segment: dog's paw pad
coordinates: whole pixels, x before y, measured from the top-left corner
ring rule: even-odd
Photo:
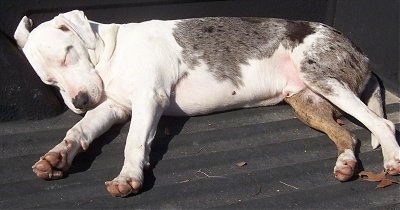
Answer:
[[[335,166],[334,172],[336,179],[338,179],[340,181],[347,181],[352,178],[354,174],[354,170],[356,165],[356,161],[347,161],[340,166]]]
[[[335,178],[339,180],[340,181],[347,181],[353,177],[356,165],[357,165],[357,162],[352,151],[351,152],[347,151],[346,151],[339,156],[334,169]]]
[[[399,175],[400,173],[400,151],[395,151],[390,157],[388,161],[385,161],[385,163],[384,167],[386,172],[390,175]]]
[[[41,159],[32,166],[32,167],[34,174],[35,172],[38,177],[48,180],[59,179],[63,177],[63,171],[67,170],[68,169],[67,158],[67,154],[63,152],[58,153],[56,152],[49,152],[40,158]]]
[[[131,178],[122,177],[118,177],[114,179],[115,180],[105,182],[108,191],[112,196],[117,197],[125,197],[131,194],[137,194],[141,188],[141,182],[138,181]]]

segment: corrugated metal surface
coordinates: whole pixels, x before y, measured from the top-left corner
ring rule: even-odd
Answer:
[[[123,148],[129,125],[117,126],[97,140],[86,153],[81,154],[75,159],[69,176],[64,179],[53,181],[44,181],[35,177],[31,170],[31,166],[39,157],[63,138],[66,131],[81,118],[69,112],[57,117],[41,121],[27,122],[20,121],[0,124],[1,161],[0,166],[0,209],[37,207],[54,209],[61,208],[132,208],[155,209],[179,208],[184,209],[217,207],[222,209],[243,208],[368,208],[374,207],[392,209],[400,208],[399,184],[382,189],[375,189],[376,184],[358,179],[343,183],[336,181],[332,173],[337,153],[334,144],[324,135],[307,127],[298,120],[287,105],[239,110],[191,118],[178,118],[164,117],[161,122],[151,155],[153,168],[146,171],[145,185],[143,191],[138,195],[123,199],[110,197],[104,186],[104,181],[111,179],[118,174],[123,162]],[[357,148],[361,169],[378,172],[382,169],[382,157],[380,149],[373,151],[370,145],[369,132],[347,121],[346,125],[361,139]],[[389,96],[387,110],[389,118],[394,121],[399,130],[399,99]],[[240,167],[235,164],[243,161],[248,164]],[[392,177],[398,181],[400,177]]]

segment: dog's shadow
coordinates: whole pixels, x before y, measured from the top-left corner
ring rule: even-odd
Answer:
[[[155,183],[156,179],[154,175],[153,170],[168,150],[168,146],[174,136],[179,134],[189,117],[173,117],[163,116],[160,120],[157,130],[156,135],[153,141],[150,156],[150,167],[144,170],[144,183],[141,192],[144,192],[152,189]],[[78,154],[74,159],[71,167],[68,172],[70,174],[80,173],[88,170],[92,165],[97,156],[99,156],[102,152],[103,147],[108,144],[109,144],[120,135],[127,136],[128,129],[125,128],[130,126],[124,124],[120,124],[118,125],[114,125],[111,129],[95,140],[90,146],[87,151]],[[123,160],[119,160],[117,161],[123,162]],[[122,149],[121,153],[124,151]]]
[[[152,144],[152,149],[150,155],[150,167],[144,170],[144,184],[141,192],[145,192],[153,188],[154,184],[155,184],[156,178],[154,175],[153,170],[157,165],[159,161],[161,161],[168,150],[168,147],[172,139],[182,131],[184,124],[188,121],[189,117],[170,117],[164,116],[160,121],[158,125],[158,129],[156,135]]]
[[[72,163],[70,168],[68,170],[68,174],[73,174],[83,172],[88,170],[89,169],[96,158],[98,156],[102,153],[102,148],[106,145],[110,143],[121,134],[121,130],[124,128],[125,124],[118,124],[113,126],[109,130],[99,137],[92,142],[87,150],[83,152],[78,153],[75,157]]]

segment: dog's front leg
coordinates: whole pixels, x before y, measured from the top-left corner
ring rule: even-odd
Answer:
[[[107,181],[105,184],[110,194],[117,197],[124,197],[132,193],[138,193],[142,186],[143,182],[143,168],[150,163],[148,163],[148,157],[150,150],[151,143],[155,135],[157,128],[157,124],[168,101],[167,96],[156,91],[147,91],[134,96],[132,100],[132,118],[124,152],[125,158],[122,169],[119,175],[111,181]]]
[[[85,116],[74,126],[68,131],[63,141],[62,141],[42,157],[32,167],[37,176],[44,179],[57,179],[62,178],[65,172],[70,166],[74,158],[79,151],[86,150],[92,141],[110,128],[113,124],[125,121],[129,116],[129,112],[125,111],[126,110],[109,99],[105,101],[92,110],[87,112]]]

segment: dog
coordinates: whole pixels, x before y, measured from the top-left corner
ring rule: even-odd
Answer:
[[[191,116],[232,109],[272,105],[284,101],[292,107],[300,120],[315,129],[326,133],[337,146],[338,156],[333,175],[340,181],[347,181],[353,176],[357,162],[354,153],[356,138],[338,123],[338,115],[343,112],[355,118],[371,131],[371,144],[375,148],[381,144],[385,170],[393,176],[400,173],[400,148],[396,140],[394,124],[384,118],[380,92],[381,88],[377,83],[377,79],[368,68],[369,60],[355,45],[338,31],[321,23],[262,18],[213,17],[165,21],[153,20],[140,23],[118,24],[103,24],[88,20],[83,12],[75,10],[57,16],[52,20],[42,23],[32,30],[32,20],[24,16],[15,31],[14,38],[39,77],[44,83],[58,88],[65,103],[71,110],[79,114],[86,113],[82,119],[67,132],[64,139],[36,162],[32,168],[38,177],[49,180],[63,178],[77,153],[86,150],[93,140],[108,130],[113,124],[125,122],[131,117],[132,121],[126,141],[124,165],[117,177],[104,183],[111,196],[122,197],[138,193],[143,184],[143,169],[149,166],[150,145],[156,133],[158,121],[162,115],[181,116]],[[369,89],[371,93],[366,106],[358,96]]]

